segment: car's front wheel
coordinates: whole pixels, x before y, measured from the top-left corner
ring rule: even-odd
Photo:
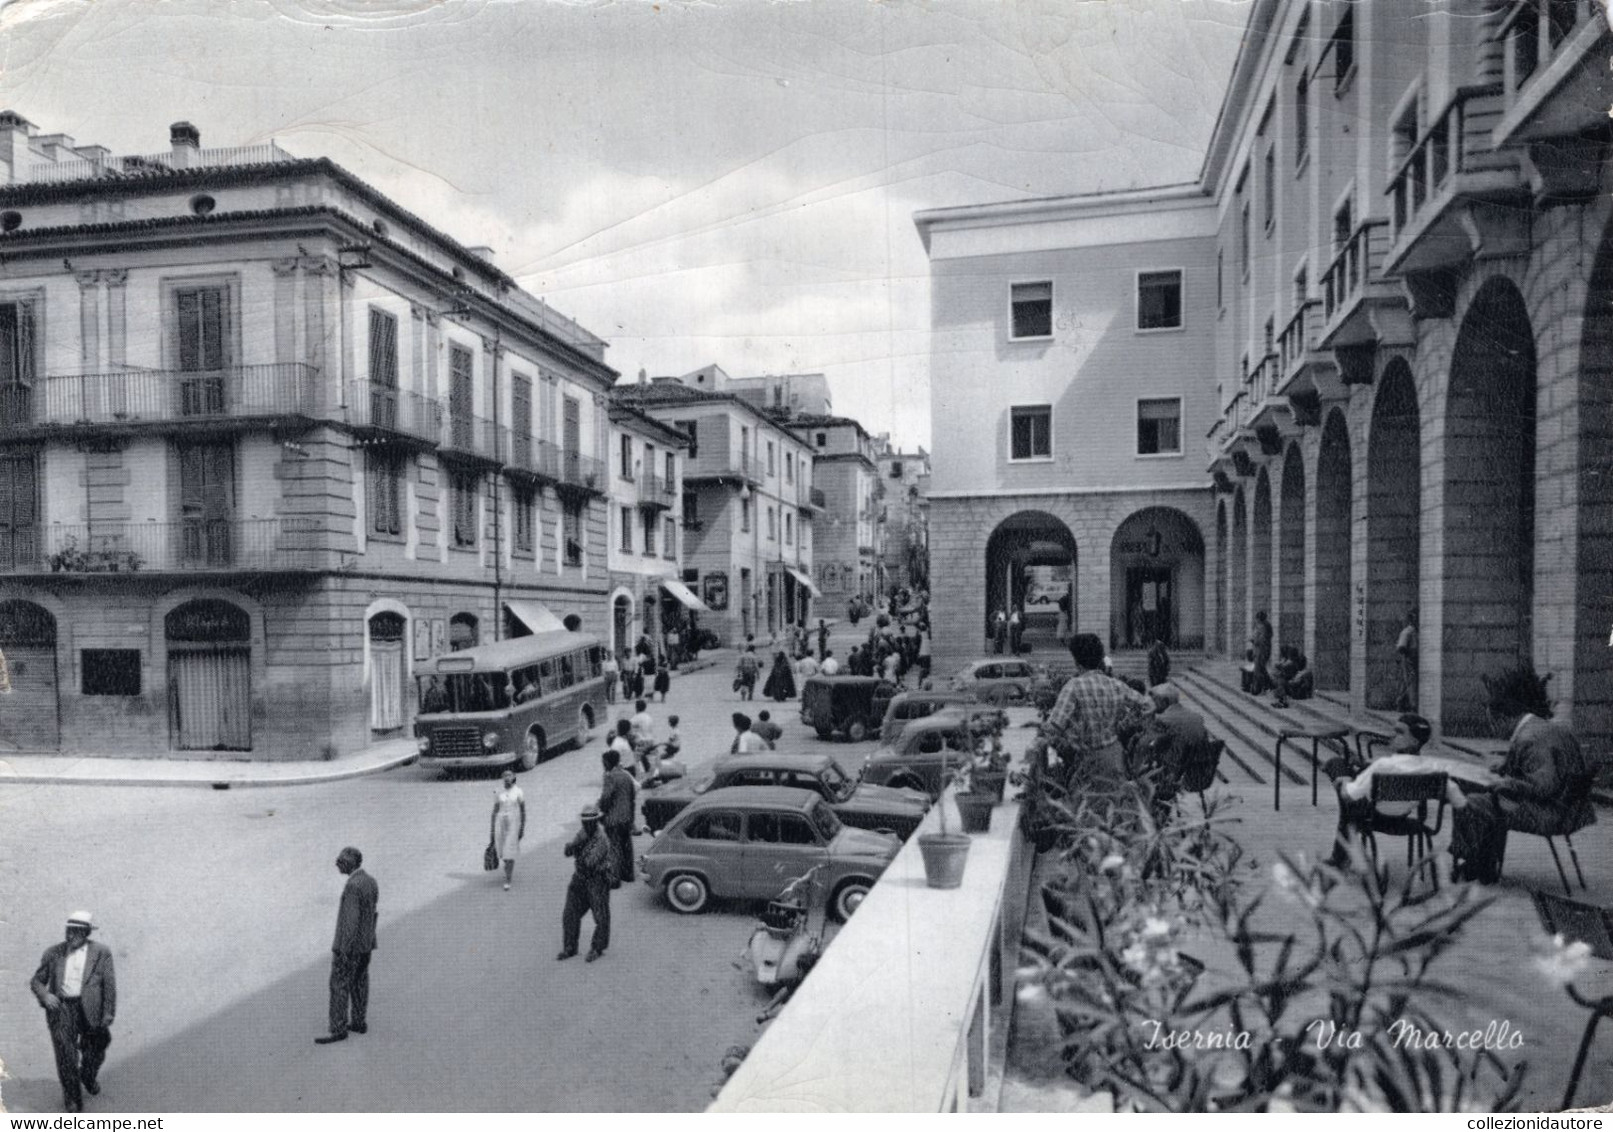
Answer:
[[[673,909],[683,914],[696,914],[702,912],[708,905],[710,898],[710,890],[705,880],[697,875],[685,873],[675,875],[667,880],[665,889],[668,902]]]
[[[862,878],[854,878],[844,882],[835,892],[831,904],[831,913],[837,921],[844,922],[855,912],[868,894],[872,886],[872,882]]]
[[[868,727],[866,722],[859,718],[849,722],[846,727],[846,734],[849,741],[854,742],[862,742],[868,737]]]

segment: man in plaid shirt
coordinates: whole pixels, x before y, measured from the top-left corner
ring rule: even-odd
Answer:
[[[1066,682],[1038,735],[1038,744],[1058,754],[1063,764],[1061,776],[1067,784],[1077,763],[1099,776],[1118,777],[1124,775],[1124,760],[1117,732],[1134,727],[1154,709],[1151,698],[1103,672],[1104,648],[1096,634],[1077,634],[1070,642],[1070,652],[1077,666],[1077,674]]]

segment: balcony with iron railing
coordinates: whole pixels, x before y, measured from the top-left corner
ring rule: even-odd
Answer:
[[[525,434],[506,429],[501,444],[506,474],[546,482],[559,482],[561,478],[561,450],[553,443]]]
[[[637,502],[640,507],[649,510],[669,510],[675,501],[676,490],[674,482],[665,478],[650,470],[646,469],[641,471],[638,483],[639,498]]]
[[[451,461],[485,464],[497,464],[500,460],[497,430],[491,421],[473,414],[455,414],[450,411],[445,417],[438,446],[440,456]]]
[[[1522,239],[1527,216],[1510,206],[1528,190],[1517,151],[1495,148],[1491,137],[1506,107],[1505,93],[1500,85],[1462,87],[1443,110],[1433,118],[1388,181],[1392,234],[1383,269],[1389,274],[1432,271],[1466,265],[1480,248],[1495,255]]]
[[[702,450],[699,455],[688,460],[684,469],[684,482],[701,481],[749,482],[760,487],[762,481],[758,461],[751,455],[741,452],[713,452]]]
[[[345,414],[346,423],[355,433],[373,441],[392,442],[429,448],[437,446],[442,436],[444,414],[441,402],[417,393],[361,379],[348,383]]]
[[[0,386],[0,436],[15,439],[46,435],[66,429],[78,432],[123,432],[192,425],[249,424],[291,417],[310,419],[318,415],[318,370],[303,363],[272,363],[198,372],[127,367],[112,372],[89,374],[52,374],[30,384],[17,383]]]
[[[1547,180],[1557,173],[1594,192],[1594,179],[1586,181],[1587,152],[1579,143],[1605,126],[1609,100],[1607,68],[1600,63],[1608,56],[1610,31],[1601,6],[1591,0],[1514,0],[1503,14],[1494,36],[1503,46],[1504,112],[1494,126],[1490,141],[1495,146],[1551,140],[1559,144],[1530,151],[1531,162]]]
[[[574,451],[562,450],[559,454],[559,483],[595,494],[603,492],[604,469],[602,461]]]
[[[83,180],[110,179],[129,179],[192,169],[268,164],[296,160],[293,156],[272,142],[257,145],[193,150],[178,158],[173,151],[143,156],[105,156],[93,159],[78,159],[53,163],[39,163],[29,166],[15,179],[15,183],[60,183]]]
[[[290,518],[251,519],[195,518],[169,522],[62,524],[14,528],[0,532],[0,574],[184,573],[214,571],[303,571],[320,569],[326,562],[326,553],[314,545],[319,531],[314,519]]]

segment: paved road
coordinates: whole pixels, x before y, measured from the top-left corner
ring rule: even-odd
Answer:
[[[615,894],[613,947],[601,963],[558,962],[559,913],[571,864],[560,854],[581,806],[598,796],[600,737],[583,750],[561,754],[521,777],[531,812],[512,892],[479,866],[496,779],[447,777],[415,766],[329,785],[218,792],[87,786],[11,786],[0,790],[0,859],[6,929],[0,936],[0,1054],[7,1075],[1,1095],[9,1111],[60,1111],[43,1017],[25,986],[42,949],[59,939],[66,912],[81,905],[95,911],[119,965],[120,1007],[101,1096],[90,1111],[319,1111],[696,1110],[707,1104],[724,1049],[756,1040],[755,1012],[766,998],[736,964],[752,929],[754,909],[730,906],[698,917],[679,917],[641,883]],[[334,866],[336,851],[349,842],[361,848],[381,890],[380,946],[372,965],[371,1032],[330,1048],[311,1043],[324,1027],[329,942],[343,879]],[[680,713],[686,751],[696,767],[727,749],[735,698],[723,667],[680,678],[656,719]],[[791,746],[822,748],[799,723],[797,704],[770,705]],[[833,748],[854,771],[873,743]]]

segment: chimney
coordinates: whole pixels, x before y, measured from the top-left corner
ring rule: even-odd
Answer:
[[[178,169],[188,168],[196,164],[200,148],[200,131],[188,121],[179,121],[170,125],[170,137],[172,157],[172,167]]]
[[[494,249],[491,246],[483,245],[473,246],[465,248],[469,253],[488,263],[493,263],[495,259]]]
[[[27,179],[31,163],[29,139],[34,130],[33,125],[12,110],[0,111],[0,184],[19,183]]]
[[[638,378],[637,376],[638,385],[643,386],[648,385],[648,379],[647,370],[641,366],[638,371]]]

